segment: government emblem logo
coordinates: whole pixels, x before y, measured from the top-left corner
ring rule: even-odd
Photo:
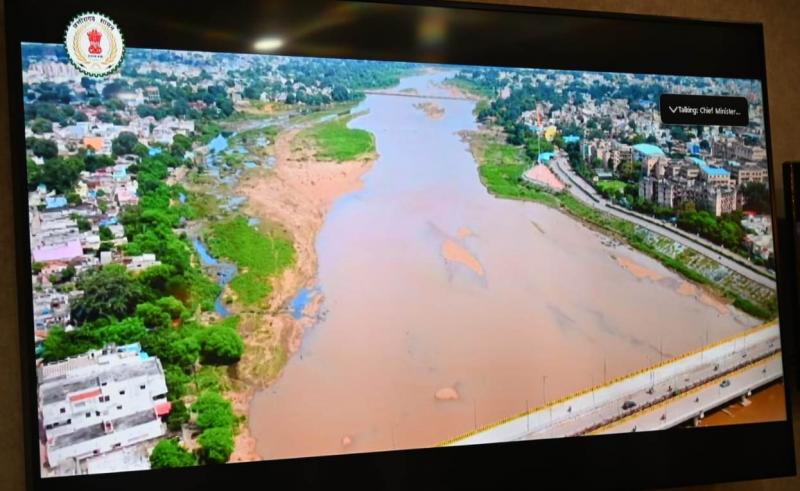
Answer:
[[[78,15],[70,22],[65,33],[65,48],[72,64],[81,72],[91,77],[105,77],[116,71],[121,65],[124,55],[124,39],[118,26],[109,18],[101,14],[91,12]]]

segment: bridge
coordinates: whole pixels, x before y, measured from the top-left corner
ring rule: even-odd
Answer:
[[[364,93],[366,94],[390,96],[405,97],[428,99],[458,100],[474,100],[467,97],[436,95],[431,95],[421,94],[414,92],[386,91],[376,90],[365,90]]]
[[[620,377],[601,385],[589,388],[486,426],[444,442],[439,446],[451,446],[564,437],[584,435],[665,429],[704,416],[705,412],[734,399],[747,396],[753,390],[781,378],[782,372],[779,328],[777,320],[761,325],[688,353]]]

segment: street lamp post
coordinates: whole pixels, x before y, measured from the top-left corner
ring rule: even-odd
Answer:
[[[546,404],[547,400],[546,399],[546,384],[547,376],[545,375],[543,375],[543,383],[542,387],[543,399],[543,404]]]
[[[530,432],[530,412],[528,400],[526,398],[526,415],[527,431]]]

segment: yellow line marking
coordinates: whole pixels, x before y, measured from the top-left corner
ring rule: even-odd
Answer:
[[[437,444],[436,447],[447,446],[515,420],[523,418],[529,415],[578,397],[590,392],[601,389],[632,378],[644,373],[676,362],[699,353],[738,339],[743,338],[774,326],[779,322],[775,319],[753,327],[747,330],[721,339],[715,342],[669,359],[618,377],[601,384],[574,392],[561,398],[500,420],[483,426]]]
[[[743,372],[768,363],[781,356],[781,350],[762,359],[723,375],[672,397],[639,411],[626,416],[609,424],[591,431],[586,435],[593,435],[602,434],[606,431],[612,428],[623,424],[627,421],[649,414],[656,410],[668,405],[676,401],[687,397],[694,393],[698,392],[718,383],[720,381],[737,375]]]

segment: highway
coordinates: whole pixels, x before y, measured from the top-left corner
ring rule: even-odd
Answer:
[[[575,173],[565,156],[558,155],[551,159],[551,168],[562,181],[570,185],[569,190],[574,196],[588,205],[602,210],[606,213],[635,224],[668,238],[693,250],[713,260],[755,282],[772,289],[776,289],[776,283],[773,276],[764,268],[750,263],[733,253],[702,238],[694,236],[671,225],[662,224],[658,220],[614,205],[604,198],[580,176]]]
[[[705,412],[739,397],[748,396],[751,391],[782,377],[782,367],[780,351],[726,375],[713,379],[678,396],[654,405],[608,425],[593,430],[588,434],[606,434],[666,429],[697,417],[702,418]]]
[[[637,431],[651,427],[655,429],[676,425],[739,395],[781,377],[779,324],[773,322],[762,325],[695,351],[621,377],[600,386],[581,391],[527,412],[513,416],[443,443],[442,445],[460,445],[575,436],[600,431],[631,431],[634,425],[638,426]],[[653,417],[651,408],[666,408],[667,418],[660,420],[663,410]],[[719,382],[729,379],[730,386],[719,388]],[[627,400],[635,404],[628,409],[622,409]],[[639,424],[634,416],[641,414],[644,419]]]

